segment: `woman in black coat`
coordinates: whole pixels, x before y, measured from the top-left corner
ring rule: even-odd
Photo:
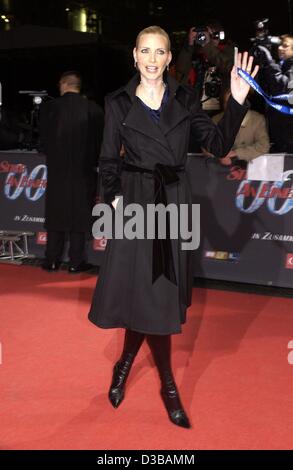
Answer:
[[[217,126],[201,111],[199,102],[192,89],[178,84],[172,77],[163,78],[171,60],[170,43],[167,33],[156,25],[145,29],[139,33],[134,51],[135,66],[139,72],[127,85],[106,97],[106,111],[104,135],[100,159],[100,165],[106,202],[113,204],[117,212],[131,203],[137,203],[145,210],[148,204],[174,204],[178,209],[181,204],[191,205],[191,192],[184,170],[191,131],[203,147],[219,158],[230,150],[247,109],[244,103],[249,87],[233,70],[231,77],[232,94],[223,119]],[[162,382],[161,395],[171,421],[178,426],[191,427],[181,403],[171,368],[171,334],[179,333],[186,317],[186,310],[191,303],[192,271],[190,251],[181,249],[181,238],[171,239],[167,228],[165,239],[141,239],[113,238],[108,241],[104,259],[88,319],[98,326],[104,328],[125,328],[125,340],[122,355],[114,367],[113,376],[109,392],[109,399],[114,407],[118,407],[124,397],[125,383],[136,355],[143,341],[147,338]],[[245,52],[242,62],[239,54],[238,66],[250,72],[252,65],[252,58],[248,60]],[[120,155],[122,144],[126,153],[122,161]]]

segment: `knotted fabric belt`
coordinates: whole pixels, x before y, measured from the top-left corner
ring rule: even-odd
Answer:
[[[166,212],[166,238],[158,238],[158,214],[156,211],[155,216],[155,237],[153,241],[152,266],[152,284],[163,274],[171,283],[177,285],[170,235],[170,214]],[[166,187],[179,181],[178,172],[185,171],[184,165],[173,166],[157,163],[153,169],[148,169],[123,162],[122,170],[132,172],[147,173],[152,175],[154,179],[154,201],[155,205],[160,204],[167,206],[167,202]]]

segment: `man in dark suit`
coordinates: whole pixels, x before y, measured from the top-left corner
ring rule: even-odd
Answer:
[[[95,197],[96,183],[96,168],[98,163],[99,145],[101,141],[103,126],[103,111],[96,104],[80,94],[81,84],[81,77],[77,72],[71,71],[63,74],[59,80],[60,98],[45,104],[41,110],[41,137],[47,158],[48,176],[45,209],[47,236],[46,258],[42,266],[44,270],[53,271],[58,270],[62,257],[66,234],[69,236],[69,272],[74,273],[88,270],[92,266],[85,262],[85,249],[86,235],[91,229],[91,213]]]

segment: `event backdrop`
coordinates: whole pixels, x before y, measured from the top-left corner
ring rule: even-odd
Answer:
[[[232,167],[224,167],[211,158],[189,154],[187,168],[194,203],[200,204],[201,215],[200,219],[201,241],[199,249],[194,252],[194,276],[199,277],[287,287],[293,287],[293,191],[292,186],[293,164],[293,156],[285,156],[284,182],[247,181],[244,164],[236,164]],[[30,231],[35,233],[30,242],[30,251],[38,256],[43,256],[46,239],[44,225],[44,203],[47,174],[44,155],[33,152],[13,151],[15,152],[0,152],[0,230]],[[89,239],[88,248],[89,261],[97,265],[101,263],[106,240],[95,240]]]

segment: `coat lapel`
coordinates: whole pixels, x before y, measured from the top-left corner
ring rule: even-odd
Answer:
[[[169,98],[162,111],[160,118],[159,124],[153,121],[153,120],[135,95],[136,88],[139,82],[139,76],[138,74],[126,85],[125,90],[128,94],[132,102],[132,105],[124,120],[123,126],[124,125],[146,135],[170,150],[170,146],[167,140],[166,135],[180,123],[185,119],[189,117],[189,113],[176,99],[176,91],[179,85],[176,80],[169,76],[167,78],[169,90]]]
[[[185,107],[180,104],[176,97],[177,92],[180,85],[174,78],[168,75],[167,80],[169,91],[169,97],[168,101],[164,107],[161,114],[160,118],[159,125],[162,131],[165,136],[181,122],[187,118],[189,118],[189,114]]]
[[[168,149],[170,149],[165,137],[157,123],[153,121],[151,117],[148,113],[143,107],[138,98],[135,98],[133,103],[124,121],[123,125],[124,125],[132,129],[145,135],[159,143]]]
[[[162,132],[165,136],[172,130],[180,123],[185,119],[189,118],[189,114],[187,110],[179,103],[175,97],[170,96],[168,101],[163,109],[160,117],[159,126]]]

